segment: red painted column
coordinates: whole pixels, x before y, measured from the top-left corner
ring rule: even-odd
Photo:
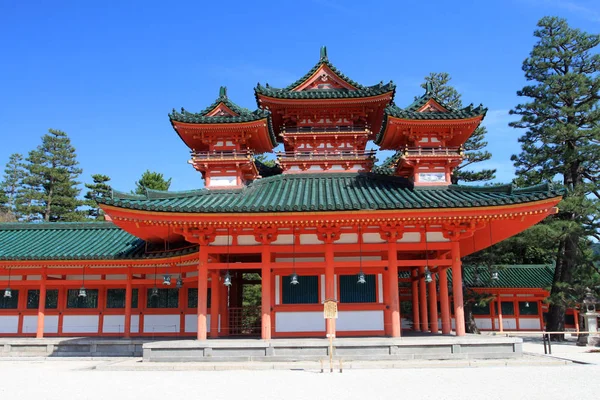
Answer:
[[[447,268],[445,267],[440,269],[439,276],[440,298],[441,315],[442,323],[442,334],[450,334],[451,330],[451,326],[450,307],[448,286],[447,275]]]
[[[325,245],[325,296],[326,300],[332,299],[337,300],[335,290],[335,284],[334,257],[333,244],[331,241],[327,241]],[[335,337],[336,329],[335,319],[326,319],[326,331],[327,335],[332,335],[332,337]]]
[[[38,315],[37,322],[37,327],[36,338],[41,339],[44,337],[45,308],[46,294],[46,274],[47,273],[43,272],[41,278],[40,288],[39,293]]]
[[[420,321],[419,304],[419,290],[418,285],[419,283],[418,278],[419,274],[417,269],[412,269],[412,289],[413,323],[413,331],[421,331]]]
[[[132,274],[131,267],[128,267],[126,288],[125,297],[125,310],[124,333],[124,338],[131,338],[131,313],[132,291]]]
[[[400,305],[398,285],[397,244],[397,237],[393,236],[388,243],[388,282],[390,305],[390,307],[391,337],[401,337],[401,326]]]
[[[436,278],[436,274],[432,272],[432,281],[428,283],[429,297],[429,322],[430,326],[429,330],[433,333],[438,333],[438,316],[437,301]]]
[[[262,321],[261,338],[264,340],[271,340],[271,275],[271,254],[270,243],[262,243],[262,250],[261,291],[262,301],[261,305],[262,311]]]
[[[419,293],[420,313],[421,331],[426,332],[428,331],[428,327],[429,323],[428,324],[427,303],[427,298],[426,283],[424,279],[425,267],[420,265],[419,270]]]
[[[207,246],[203,245],[200,245],[199,250],[198,279],[198,304],[197,311],[198,315],[197,326],[197,340],[207,340],[207,301],[206,303],[208,288],[208,257]]]
[[[219,323],[220,295],[221,283],[219,279],[220,275],[219,271],[212,271],[211,276],[211,309],[210,313],[211,317],[210,326],[210,337],[215,338],[219,337]]]
[[[458,241],[453,241],[451,245],[452,270],[453,280],[453,290],[455,322],[456,327],[455,330],[457,336],[463,336],[466,334],[465,329],[464,304],[462,282],[462,265],[460,257],[460,250]]]

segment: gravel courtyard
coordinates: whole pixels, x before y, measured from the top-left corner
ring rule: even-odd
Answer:
[[[8,361],[0,361],[0,398],[21,399],[123,399],[127,398],[144,400],[174,398],[209,399],[395,399],[406,398],[433,399],[546,399],[571,399],[594,398],[600,388],[600,365],[532,366],[470,368],[448,368],[444,367],[411,369],[351,370],[332,374],[301,371],[222,371],[209,372],[189,371],[103,371],[93,369],[107,361],[50,360],[46,361]]]

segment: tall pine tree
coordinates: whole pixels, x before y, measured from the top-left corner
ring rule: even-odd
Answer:
[[[559,213],[547,220],[545,228],[554,239],[556,268],[551,293],[547,324],[548,331],[564,331],[565,308],[571,305],[573,288],[586,279],[583,273],[590,266],[589,237],[599,238],[600,196],[598,181],[600,174],[600,55],[594,50],[600,43],[600,35],[589,34],[570,27],[564,19],[553,17],[544,17],[537,23],[538,29],[533,33],[538,40],[522,67],[529,84],[516,93],[528,101],[516,106],[510,113],[521,117],[519,121],[513,122],[511,126],[527,130],[519,139],[522,150],[520,154],[512,156],[517,172],[519,184],[536,184],[546,180],[559,180],[566,191],[564,199],[559,205]]]
[[[142,176],[139,181],[136,181],[136,189],[132,193],[143,195],[146,189],[159,190],[166,191],[169,189],[171,182],[171,178],[165,180],[163,173],[152,172],[148,170],[142,174]]]
[[[494,179],[496,171],[495,169],[482,169],[475,171],[469,168],[474,164],[491,159],[492,154],[484,149],[488,144],[485,138],[487,131],[484,126],[479,126],[473,133],[464,145],[466,158],[453,172],[451,179],[454,185],[460,182],[479,182],[488,181]],[[433,94],[439,99],[450,107],[459,108],[463,107],[461,96],[454,87],[449,84],[451,78],[449,74],[445,72],[439,73],[431,73],[425,77],[425,82],[420,85],[425,89],[430,83]]]
[[[21,190],[22,180],[25,174],[22,154],[15,153],[11,155],[4,171],[4,175],[3,180],[0,184],[0,212],[3,216],[2,219],[7,220],[15,220],[19,218],[16,210],[17,197],[19,196]]]
[[[93,219],[100,220],[104,220],[104,214],[98,205],[96,201],[97,198],[101,198],[110,194],[111,188],[107,182],[110,181],[110,177],[100,174],[92,174],[93,184],[85,184],[85,186],[88,190],[85,196],[86,203],[90,208],[88,211],[88,216]]]
[[[24,190],[17,204],[17,209],[23,214],[25,219],[31,221],[41,220],[46,222],[69,221],[82,221],[84,216],[77,208],[84,203],[77,198],[80,193],[77,179],[82,171],[78,166],[75,150],[65,132],[50,129],[48,134],[42,136],[42,144],[30,152],[25,166],[27,175],[23,178]]]

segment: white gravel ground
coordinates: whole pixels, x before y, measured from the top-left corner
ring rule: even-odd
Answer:
[[[471,368],[437,368],[382,370],[350,370],[334,374],[299,371],[229,371],[207,372],[185,371],[99,371],[92,368],[106,361],[51,360],[47,361],[0,361],[0,399],[38,400],[131,399],[149,400],[158,399],[357,399],[365,400],[382,399],[500,399],[504,400],[523,399],[571,399],[596,398],[600,389],[600,365],[580,365],[535,367],[530,366]]]

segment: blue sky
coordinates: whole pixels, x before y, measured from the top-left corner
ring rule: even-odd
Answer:
[[[158,171],[173,179],[171,190],[185,190],[203,186],[200,174],[187,164],[188,150],[170,126],[167,115],[173,107],[199,111],[216,99],[220,85],[227,85],[230,99],[243,106],[256,109],[253,89],[258,82],[279,86],[287,85],[310,69],[318,60],[320,46],[327,45],[330,60],[348,76],[366,85],[392,80],[397,84],[395,102],[403,107],[423,92],[419,85],[429,72],[449,72],[465,103],[482,103],[490,109],[484,122],[489,132],[489,149],[494,156],[487,166],[498,168],[498,182],[508,182],[514,176],[510,155],[519,152],[517,139],[523,132],[508,127],[508,110],[519,102],[515,92],[525,84],[521,66],[535,41],[532,34],[537,21],[546,14],[566,17],[570,25],[597,34],[600,21],[600,3],[596,0],[566,0],[430,1],[424,2],[388,1],[373,2],[324,0],[302,1],[186,1],[164,2],[142,1],[32,1],[0,0],[0,136],[0,165],[4,165],[12,152],[26,153],[40,143],[40,138],[50,128],[66,130],[76,148],[83,173],[81,180],[89,183],[91,173],[109,174],[115,189],[130,190],[145,169]]]

